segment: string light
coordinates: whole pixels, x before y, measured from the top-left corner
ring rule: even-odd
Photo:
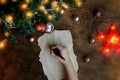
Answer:
[[[67,4],[64,2],[61,3],[61,4],[65,9],[69,8],[68,4]]]
[[[8,37],[10,35],[9,32],[5,31],[7,32],[4,32],[5,37]]]
[[[51,4],[52,7],[54,8],[58,6],[58,2],[56,1],[52,1]]]
[[[75,0],[75,2],[78,7],[82,5],[82,1],[80,0]]]
[[[23,10],[27,9],[28,8],[28,4],[26,3],[21,3],[20,5],[20,9]]]
[[[48,14],[47,18],[49,21],[53,20],[53,15],[52,14]]]
[[[29,3],[33,1],[31,0],[25,0],[25,2],[29,4]]]
[[[9,23],[13,23],[13,15],[12,14],[8,14],[7,16],[6,14],[6,21]]]
[[[64,12],[63,8],[61,11],[61,14],[65,13]]]
[[[42,12],[47,15],[48,13],[48,11],[46,10]]]
[[[39,11],[45,11],[45,6],[43,5],[39,5],[38,8]]]
[[[33,12],[30,10],[26,10],[25,14],[27,18],[32,18],[33,16]]]
[[[17,2],[17,0],[12,0],[12,2]]]
[[[50,1],[51,0],[43,0],[43,4],[48,4]]]
[[[120,45],[120,35],[117,31],[116,29],[116,25],[112,23],[110,27],[110,29],[109,34],[103,34],[101,31],[98,35],[98,40],[104,42],[104,45],[101,47],[103,47],[103,51],[105,55],[108,55],[108,52],[110,55],[111,50],[114,49],[116,50],[116,53],[119,49]]]
[[[7,3],[7,0],[0,0],[0,4],[4,5],[5,4]]]
[[[0,50],[5,48],[7,43],[7,39],[6,39],[0,42]]]
[[[60,13],[61,11],[61,9],[58,5],[55,9],[55,12]]]

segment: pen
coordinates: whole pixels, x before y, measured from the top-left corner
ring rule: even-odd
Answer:
[[[65,60],[65,58],[61,55],[59,50],[56,48],[54,49],[52,49],[55,54],[56,55],[60,57],[61,59]]]

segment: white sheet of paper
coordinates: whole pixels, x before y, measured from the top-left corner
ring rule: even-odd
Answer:
[[[42,62],[43,70],[45,74],[48,78],[48,80],[58,80],[65,79],[65,74],[63,66],[57,59],[50,55],[49,46],[51,44],[59,44],[67,47],[68,49],[69,55],[72,62],[75,70],[77,74],[78,66],[78,65],[75,54],[74,55],[73,46],[71,32],[68,30],[58,31],[60,30],[55,30],[55,31],[49,34],[46,34],[46,33],[42,36],[39,37],[38,42],[39,47],[40,45],[41,51],[39,56],[40,58],[40,59],[41,64]]]

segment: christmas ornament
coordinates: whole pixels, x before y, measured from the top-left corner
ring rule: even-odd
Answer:
[[[39,31],[44,32],[46,28],[46,24],[44,23],[38,23],[38,25],[37,23],[35,27],[37,31]]]
[[[36,24],[36,30],[43,32],[49,33],[53,31],[54,29],[54,25],[52,23],[48,22],[47,24],[43,23],[40,23]]]
[[[48,33],[53,32],[54,28],[54,25],[53,24],[49,22],[48,24],[47,22],[46,31]]]
[[[102,53],[105,55],[110,55],[111,52],[114,48],[116,51],[116,53],[120,53],[120,34],[117,32],[116,27],[116,26],[113,22],[110,27],[110,29],[109,34],[105,34],[102,32],[99,33],[98,36],[97,36],[99,41],[104,42],[104,45],[102,47]]]
[[[9,37],[7,32],[6,34],[5,32],[5,36],[7,36],[10,38],[7,40],[11,40],[15,42],[16,42],[16,38],[13,31],[18,32],[21,36],[25,37],[33,33],[34,31],[35,33],[35,28],[33,28],[33,24],[34,25],[39,22],[49,23],[50,22],[55,23],[61,16],[61,14],[63,14],[65,10],[65,9],[69,8],[69,5],[75,7],[80,5],[81,0],[72,0],[68,1],[60,0],[40,0],[42,1],[36,0],[0,0],[0,10],[1,8],[0,15],[0,24],[2,24],[2,29],[4,29],[4,31],[8,31],[9,33]],[[39,31],[40,30],[48,33],[51,32],[53,29],[53,25],[50,27],[52,28],[51,31],[49,26],[49,30],[47,24],[44,24],[47,26],[43,27],[40,27]],[[78,21],[78,18],[75,20]],[[77,2],[77,4],[74,3]],[[35,13],[38,12],[37,14]],[[6,9],[7,7],[7,11]],[[38,29],[37,27],[36,29]],[[15,30],[12,30],[13,29]]]
[[[83,57],[83,61],[87,63],[88,63],[92,60],[91,59],[89,56],[85,55]]]

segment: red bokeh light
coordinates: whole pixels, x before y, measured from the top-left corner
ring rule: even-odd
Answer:
[[[97,37],[99,41],[105,42],[104,43],[103,47],[102,45],[102,50],[103,54],[107,55],[110,54],[111,50],[114,49],[115,49],[117,53],[119,49],[120,51],[120,35],[116,30],[116,25],[115,24],[111,24],[110,29],[110,30],[109,34],[103,34],[103,32],[100,32]]]

